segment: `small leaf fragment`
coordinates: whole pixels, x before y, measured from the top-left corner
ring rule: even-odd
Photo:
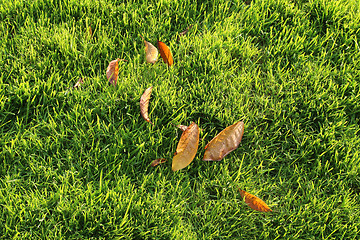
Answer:
[[[251,194],[243,190],[239,189],[241,195],[244,199],[246,204],[251,208],[257,211],[264,212],[272,212],[272,211],[267,205],[264,201],[254,195]]]
[[[185,30],[180,33],[179,34],[178,39],[177,37],[177,41],[179,41],[181,36],[185,36],[183,35],[187,34],[187,32],[191,29],[193,25],[189,25],[191,26],[188,26]]]
[[[81,87],[82,84],[84,84],[84,79],[80,77],[76,83],[73,87],[73,89],[77,89]]]
[[[107,78],[109,82],[109,84],[116,86],[118,77],[119,69],[119,64],[118,66],[119,61],[125,61],[127,60],[117,58],[119,59],[111,61],[108,66],[106,73]]]
[[[182,169],[188,166],[193,160],[196,154],[198,148],[199,138],[199,134],[200,130],[197,124],[193,122],[182,134],[178,143],[176,151],[173,158],[172,165],[172,170],[175,171]]]
[[[222,160],[225,156],[234,150],[238,147],[241,141],[242,137],[244,133],[244,122],[240,121],[227,127],[211,140],[205,147],[206,150],[203,159],[205,161],[218,161]]]
[[[177,125],[176,127],[180,129],[180,130],[184,132],[185,131],[187,131],[185,130],[189,127],[188,126],[182,125]]]
[[[149,101],[151,96],[152,88],[154,87],[148,87],[150,88],[146,89],[141,97],[140,102],[140,111],[141,115],[143,118],[145,120],[153,125],[154,125],[150,120],[148,115],[148,111]]]
[[[149,42],[147,42],[140,34],[140,36],[143,40],[145,45],[146,61],[153,64],[157,61],[158,57],[158,50],[154,45]]]
[[[158,165],[166,162],[167,160],[164,158],[157,158],[159,159],[155,159],[151,164],[152,167],[154,167]]]
[[[88,31],[88,39],[91,39],[93,35],[93,32],[91,26],[89,26]]]
[[[165,63],[169,65],[167,66],[172,66],[173,64],[173,58],[170,50],[166,44],[160,41],[157,42],[160,53],[161,56],[164,62]]]

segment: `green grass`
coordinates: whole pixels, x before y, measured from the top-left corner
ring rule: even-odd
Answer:
[[[0,239],[286,239],[356,239],[360,229],[360,6],[357,0],[257,0],[248,5],[241,1],[130,1],[126,3],[119,1],[0,0]],[[239,120],[245,120],[245,133],[240,147],[220,162],[202,162],[204,147],[219,131]],[[187,124],[197,122],[202,130],[198,153],[189,167],[175,173],[171,171],[171,160],[181,134],[172,124]],[[154,66],[145,62],[144,46],[139,34],[155,45],[157,38],[171,47],[175,64],[170,70],[160,59]],[[249,208],[240,197],[238,187],[260,197],[273,209],[273,213],[259,213]],[[148,86],[154,86],[149,112],[154,127],[140,118],[139,97]],[[128,59],[128,63],[121,63],[117,88],[108,86],[105,73],[108,63],[117,58]],[[152,169],[149,163],[159,157],[168,158],[168,163]],[[82,90],[68,90],[80,77],[86,77]],[[177,42],[177,35],[192,23],[194,27]],[[89,25],[93,31],[92,40],[86,35]]]

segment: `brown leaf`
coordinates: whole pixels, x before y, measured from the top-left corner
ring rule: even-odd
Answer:
[[[141,97],[140,102],[140,109],[141,115],[144,119],[145,120],[153,125],[154,125],[150,120],[148,116],[148,112],[149,100],[151,95],[152,89],[154,87],[148,87],[150,88],[146,89]]]
[[[222,131],[209,142],[205,147],[206,150],[203,159],[205,161],[219,161],[232,151],[236,149],[240,143],[244,132],[244,122],[240,121],[226,128]]]
[[[252,1],[253,0],[244,0],[244,2],[246,5],[250,5]]]
[[[182,134],[176,149],[175,156],[173,157],[172,166],[172,170],[175,171],[182,169],[188,166],[193,160],[196,154],[198,148],[199,138],[199,133],[200,131],[198,125],[193,122]]]
[[[93,35],[93,32],[91,26],[89,26],[88,31],[88,38],[91,39]]]
[[[160,41],[157,42],[160,53],[161,56],[165,64],[166,62],[168,65],[169,66],[173,65],[173,58],[170,50],[166,45],[166,44]]]
[[[109,81],[109,84],[116,86],[118,77],[119,69],[119,64],[118,66],[119,61],[126,61],[128,60],[120,59],[118,57],[118,59],[111,61],[108,66],[106,73],[106,75]]]
[[[157,61],[158,57],[158,49],[153,45],[149,42],[147,42],[140,34],[140,36],[143,40],[145,45],[146,61],[153,64]]]
[[[78,88],[80,88],[83,83],[84,85],[84,81],[83,78],[80,77],[76,84],[73,86],[73,89]]]
[[[257,197],[243,190],[239,189],[240,193],[242,197],[245,201],[249,207],[257,211],[266,212],[272,212],[272,211],[267,205],[264,201]]]
[[[179,41],[181,36],[185,36],[183,35],[187,34],[187,32],[191,29],[193,25],[191,25],[187,27],[183,32],[179,33],[179,35],[177,39],[177,41]]]
[[[159,159],[155,159],[151,164],[152,167],[154,167],[158,165],[166,162],[167,160],[163,158],[157,158]]]

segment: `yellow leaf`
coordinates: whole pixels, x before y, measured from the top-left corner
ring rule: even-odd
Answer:
[[[244,132],[244,122],[240,121],[226,128],[222,131],[209,142],[205,147],[206,150],[203,159],[205,161],[219,161],[232,151],[236,149],[240,143]]]
[[[182,134],[176,149],[175,156],[173,157],[172,166],[172,170],[175,171],[182,169],[188,166],[193,160],[196,154],[198,148],[199,138],[199,133],[200,131],[198,125],[193,122]]]
[[[140,34],[140,36],[143,40],[145,45],[146,61],[153,64],[157,61],[158,57],[158,49],[153,45],[149,42],[147,42]]]

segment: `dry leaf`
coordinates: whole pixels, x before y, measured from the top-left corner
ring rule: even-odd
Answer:
[[[166,62],[168,65],[169,66],[173,65],[173,58],[170,50],[166,45],[166,44],[160,41],[158,41],[158,46],[160,53],[161,56],[165,64]]]
[[[241,195],[244,199],[248,206],[253,209],[257,211],[266,212],[272,212],[272,211],[267,205],[264,201],[254,195],[251,194],[243,190],[239,189]]]
[[[84,82],[83,78],[80,77],[76,84],[73,86],[73,89],[78,88],[82,87],[81,86]]]
[[[108,66],[106,73],[107,79],[108,77],[109,84],[116,86],[118,77],[119,69],[119,64],[118,66],[119,61],[126,61],[122,59],[118,59],[111,61]]]
[[[191,25],[187,27],[183,32],[179,33],[179,35],[177,39],[177,41],[179,41],[181,36],[185,36],[183,35],[187,34],[187,32],[191,29],[193,25]]]
[[[167,160],[163,158],[157,158],[159,159],[155,159],[151,164],[152,167],[154,167],[158,165],[166,162]]]
[[[175,156],[173,157],[172,166],[172,170],[175,171],[182,169],[186,167],[191,163],[195,156],[198,148],[199,138],[199,133],[200,131],[198,125],[193,122],[182,134],[176,149]]]
[[[244,132],[244,122],[240,121],[226,128],[222,131],[209,142],[205,147],[206,150],[203,159],[205,161],[219,161],[232,151],[236,149],[240,143]]]
[[[154,125],[150,120],[148,116],[148,112],[149,100],[151,95],[152,89],[152,87],[148,87],[150,88],[146,89],[141,97],[140,102],[140,108],[141,116],[148,122],[149,122],[153,125]]]
[[[153,63],[153,64],[157,61],[158,57],[158,49],[153,45],[149,42],[147,42],[140,34],[140,36],[143,40],[145,45],[146,61],[149,63]]]
[[[91,26],[89,26],[88,31],[88,38],[91,39],[93,34],[93,32]]]

